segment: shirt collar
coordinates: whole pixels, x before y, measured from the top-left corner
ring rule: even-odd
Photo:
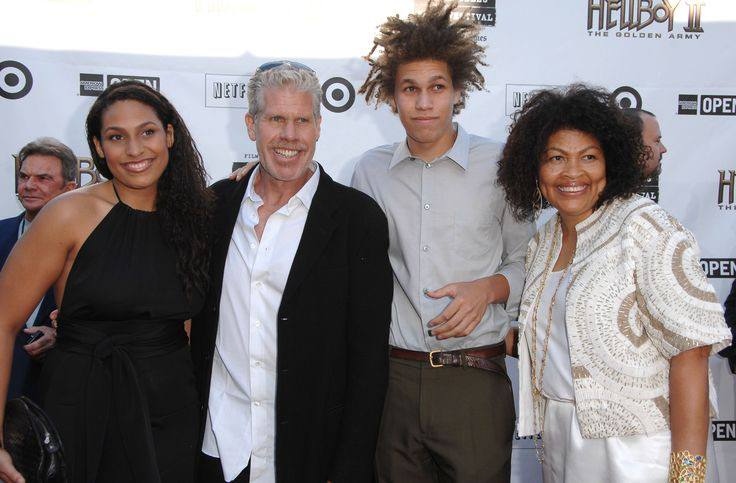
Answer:
[[[308,169],[313,173],[304,185],[279,211],[283,211],[289,215],[300,202],[308,211],[318,187],[320,175],[318,164],[313,160]],[[245,198],[259,205],[264,201],[262,199],[254,189],[254,182],[261,166],[257,164],[252,175],[249,179],[245,194]]]
[[[19,238],[29,229],[32,222],[27,220],[24,212],[21,218],[21,220],[18,226],[18,234],[17,238]]]
[[[466,131],[457,122],[452,124],[456,128],[457,134],[456,139],[452,147],[444,154],[436,159],[448,158],[464,169],[467,169],[469,160],[470,138]],[[396,146],[388,168],[391,169],[404,160],[412,158],[412,155],[408,147],[408,142],[405,140]]]

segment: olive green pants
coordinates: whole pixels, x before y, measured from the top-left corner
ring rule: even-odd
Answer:
[[[438,483],[442,482],[473,483],[509,482],[510,478],[512,440],[515,422],[515,411],[511,385],[505,374],[504,356],[494,359],[503,369],[503,374],[465,367],[447,367],[433,368],[427,363],[390,358],[389,382],[376,453],[376,474],[378,483]]]

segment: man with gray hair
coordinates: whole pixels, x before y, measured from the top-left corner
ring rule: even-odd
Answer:
[[[387,383],[388,343],[392,278],[387,252],[388,222],[377,204],[364,194],[334,182],[313,159],[321,127],[321,87],[313,69],[296,62],[280,61],[263,64],[250,79],[248,89],[249,110],[245,117],[248,135],[256,144],[260,162],[241,181],[223,180],[212,186],[216,197],[209,295],[202,311],[192,323],[192,352],[202,400],[203,431],[198,476],[200,482],[236,481],[294,483],[371,482],[376,438]]]
[[[77,186],[78,161],[71,149],[54,138],[45,137],[33,141],[25,145],[19,152],[16,185],[17,196],[24,210],[20,215],[0,221],[0,269],[4,266],[6,259],[17,241],[29,227],[40,210],[50,201],[57,196],[73,189]],[[15,341],[12,367],[7,399],[11,399],[23,395],[36,399],[36,386],[40,365],[37,360],[55,344],[56,335],[49,318],[50,314],[56,307],[53,292],[49,291],[27,321],[26,326],[17,336]]]

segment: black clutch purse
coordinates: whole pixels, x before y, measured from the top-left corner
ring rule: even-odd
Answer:
[[[63,453],[62,444],[57,431],[43,410],[28,398],[23,396],[6,402],[3,430],[4,447],[11,457],[15,467],[24,477],[27,483],[42,483],[46,482],[61,483],[67,483],[66,468]]]

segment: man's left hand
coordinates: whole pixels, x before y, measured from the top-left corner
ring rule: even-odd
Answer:
[[[44,353],[54,347],[56,342],[56,329],[46,326],[36,326],[24,329],[24,333],[29,335],[38,332],[42,332],[43,334],[40,338],[29,344],[23,346],[24,350],[34,359],[38,359],[42,357]]]
[[[441,314],[429,322],[430,333],[440,340],[455,337],[463,337],[469,335],[481,321],[489,304],[505,302],[509,294],[509,285],[505,275],[497,274],[469,282],[460,282],[448,284],[439,289],[426,292],[427,296],[434,298],[451,297],[452,301]]]
[[[474,330],[481,320],[489,304],[488,283],[486,278],[470,282],[461,282],[448,284],[436,290],[426,292],[426,295],[435,299],[449,297],[453,299],[441,314],[429,322],[432,335],[441,340],[446,338],[467,336]]]

